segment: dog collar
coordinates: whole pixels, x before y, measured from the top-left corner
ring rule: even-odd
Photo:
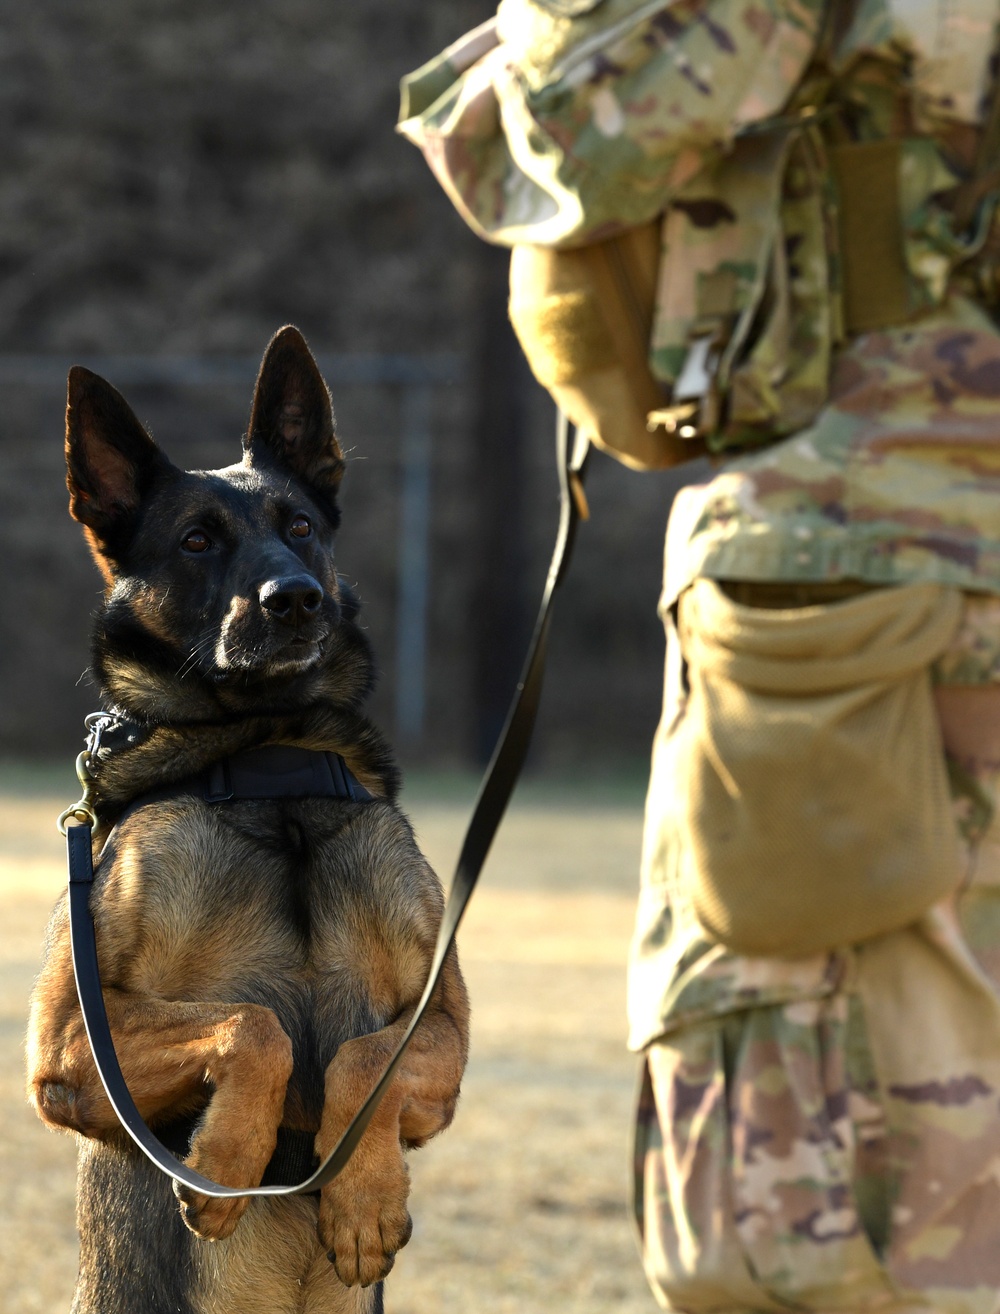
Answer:
[[[243,750],[227,756],[176,782],[144,791],[129,804],[129,811],[138,803],[193,793],[211,805],[241,800],[297,797],[338,798],[356,802],[370,802],[374,797],[355,777],[340,754],[330,750],[314,750],[292,745],[272,744]],[[92,761],[99,762],[124,749],[134,748],[147,738],[151,729],[116,711],[90,714],[87,718],[87,751]]]
[[[336,798],[359,803],[373,802],[373,796],[353,775],[340,755],[331,751],[316,751],[288,745],[268,745],[230,755],[189,776],[138,795],[128,806],[123,816],[146,804],[192,795],[210,805],[223,805],[231,802],[288,798]]]

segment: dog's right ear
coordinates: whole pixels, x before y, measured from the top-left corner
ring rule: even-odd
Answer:
[[[68,377],[66,440],[67,479],[71,515],[82,524],[100,569],[109,577],[111,562],[127,541],[143,497],[157,475],[171,466],[118,391],[99,376],[80,366],[73,366]]]
[[[312,486],[335,512],[335,502],[345,463],[336,434],[330,393],[302,334],[289,324],[277,332],[266,349],[256,384],[248,430],[244,443],[247,463],[288,471]]]

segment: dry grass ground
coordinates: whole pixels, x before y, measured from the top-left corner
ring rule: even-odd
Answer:
[[[641,821],[638,791],[613,802],[589,789],[583,797],[528,787],[507,822],[460,937],[474,1007],[473,1050],[459,1114],[451,1131],[413,1158],[415,1233],[391,1278],[387,1297],[391,1314],[547,1314],[555,1308],[580,1314],[638,1314],[654,1307],[639,1271],[626,1210],[627,1139],[636,1061],[624,1049],[624,962],[631,916]],[[23,1104],[21,1070],[24,1015],[48,910],[63,881],[63,857],[52,819],[69,798],[0,796],[0,1174],[0,1288],[5,1314],[55,1314],[68,1308],[76,1265],[73,1214],[73,1148],[69,1138],[46,1132]],[[467,799],[424,790],[407,800],[422,843],[440,872],[449,873],[467,811]]]

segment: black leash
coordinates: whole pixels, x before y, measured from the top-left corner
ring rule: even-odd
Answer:
[[[96,818],[86,796],[59,818],[67,838],[72,956],[81,1010],[98,1073],[121,1125],[152,1162],[172,1179],[210,1197],[277,1196],[313,1193],[335,1178],[343,1169],[363,1135],[404,1054],[436,988],[445,961],[526,758],[539,704],[554,593],[565,576],[579,520],[588,516],[581,478],[588,453],[561,412],[557,424],[557,450],[560,486],[560,520],[556,544],[524,669],[502,732],[480,788],[450,888],[425,988],[409,1025],[385,1071],[329,1156],[309,1177],[295,1185],[262,1185],[255,1188],[225,1187],[188,1168],[146,1126],[128,1090],[117,1057],[104,1004],[90,899],[93,881],[92,830]],[[77,767],[84,780],[86,754],[82,754]],[[67,828],[70,817],[80,823]]]

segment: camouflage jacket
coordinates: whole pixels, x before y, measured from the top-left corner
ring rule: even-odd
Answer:
[[[830,401],[812,425],[780,443],[728,463],[709,486],[687,543],[677,543],[673,575],[677,592],[700,574],[716,578],[826,580],[852,578],[878,585],[929,580],[1000,596],[1000,335],[991,321],[972,304],[954,296],[941,311],[913,325],[862,335],[839,353],[832,376]]]
[[[765,445],[808,424],[823,407],[836,353],[856,329],[915,317],[942,304],[955,287],[994,304],[1000,236],[991,237],[995,198],[989,194],[955,231],[954,199],[975,158],[974,126],[983,118],[997,15],[997,0],[969,0],[960,7],[872,0],[852,6],[813,0],[706,0],[502,0],[497,16],[404,80],[400,131],[418,145],[462,216],[483,238],[499,243],[572,248],[651,221],[660,224],[662,257],[649,352],[650,371],[675,403],[697,343],[711,356],[711,397],[705,392],[697,431],[716,452]],[[650,422],[675,423],[669,408]],[[880,280],[899,264],[890,287]],[[853,231],[842,216],[854,209]],[[891,194],[891,207],[872,203]]]
[[[496,16],[403,80],[399,130],[423,150],[433,170],[465,219],[483,237],[502,244],[578,245],[658,216],[688,183],[726,153],[737,138],[777,113],[799,107],[791,100],[822,39],[825,0],[707,0],[503,0]],[[911,128],[924,135],[951,121],[978,122],[996,19],[995,0],[963,0],[961,7],[892,0],[864,0],[847,30],[833,36],[824,74],[858,79],[852,96],[869,97],[883,130],[899,106],[876,85],[903,74],[912,93]]]

